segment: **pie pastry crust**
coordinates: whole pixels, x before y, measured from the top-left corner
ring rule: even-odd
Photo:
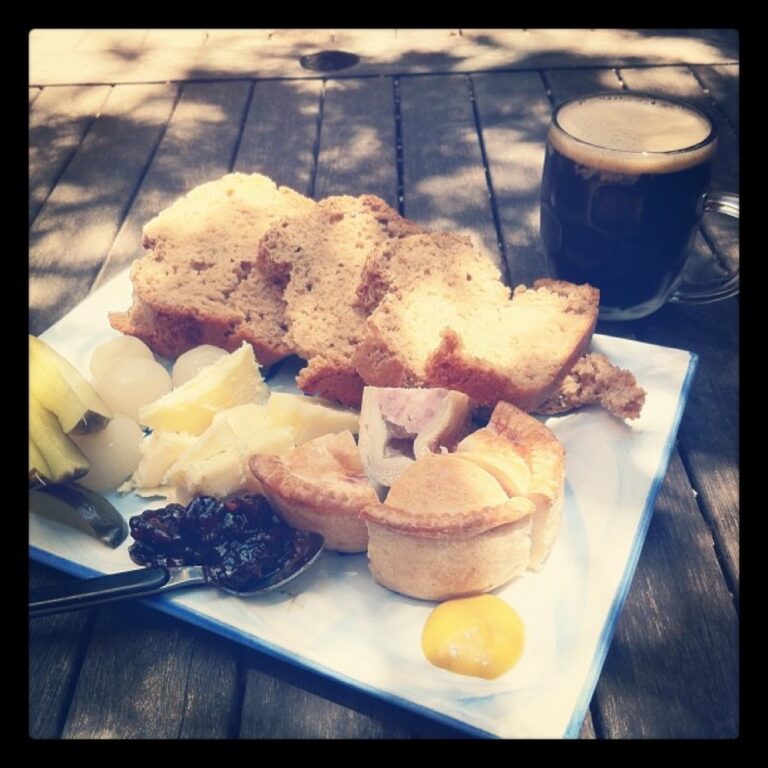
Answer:
[[[514,406],[503,402],[496,405],[488,426],[465,438],[472,452],[487,452],[502,456],[510,451],[524,458],[530,470],[531,480],[525,495],[509,497],[491,474],[461,457],[462,443],[455,454],[433,455],[419,460],[394,482],[385,503],[366,506],[361,512],[369,527],[369,565],[374,578],[388,588],[412,597],[434,600],[488,592],[529,569],[538,570],[550,552],[559,528],[564,485],[565,455],[563,446],[546,426]]]

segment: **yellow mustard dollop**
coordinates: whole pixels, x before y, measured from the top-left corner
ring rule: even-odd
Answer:
[[[514,609],[498,597],[490,594],[473,597],[451,600],[438,605],[429,616],[423,630],[421,640],[422,649],[426,657],[432,664],[458,674],[494,679],[500,676],[513,667],[522,657],[525,641],[525,631],[522,619]]]

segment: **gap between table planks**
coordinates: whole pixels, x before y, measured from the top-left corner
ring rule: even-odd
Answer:
[[[336,132],[329,130],[325,133],[326,141],[323,145],[323,125],[331,126],[334,119],[339,130],[345,126],[344,113],[354,105],[355,100],[343,98],[349,93],[349,88],[338,88],[340,81],[329,81],[325,85],[325,93],[319,92],[322,84],[317,81],[311,81],[315,91],[310,86],[309,93],[296,93],[296,89],[301,90],[300,86],[308,87],[308,82],[291,84],[272,81],[268,83],[250,83],[251,89],[249,93],[249,83],[208,84],[200,85],[196,92],[192,85],[182,87],[182,93],[173,113],[173,117],[167,126],[155,113],[155,122],[149,121],[151,130],[146,131],[146,141],[138,143],[137,157],[144,158],[144,172],[141,177],[135,181],[135,188],[129,194],[132,203],[128,215],[123,221],[119,236],[114,240],[109,261],[101,271],[99,277],[100,281],[129,262],[138,251],[138,238],[141,222],[187,188],[207,178],[214,178],[228,169],[232,153],[239,149],[235,167],[244,170],[263,170],[279,180],[280,174],[290,174],[289,168],[301,166],[304,170],[299,173],[299,179],[320,181],[319,190],[326,184],[328,190],[335,189],[333,179],[355,179],[354,162],[350,163],[349,158],[339,151],[339,147],[344,145],[338,142],[334,143]],[[442,115],[439,104],[427,100],[422,104],[413,101],[413,94],[420,93],[419,89],[411,87],[407,78],[401,78],[401,86],[405,85],[406,98],[401,109],[403,116],[403,133],[404,147],[403,158],[406,204],[406,213],[418,219],[419,213],[427,219],[434,214],[434,202],[430,197],[430,189],[419,188],[419,179],[429,180],[429,163],[422,159],[420,151],[435,150],[431,145],[432,135],[429,130],[429,122]],[[494,127],[503,127],[504,110],[489,103],[487,91],[493,92],[492,87],[484,90],[486,85],[490,86],[493,82],[488,78],[497,78],[495,84],[501,84],[501,77],[510,87],[512,92],[520,92],[522,100],[533,94],[539,101],[538,109],[543,117],[546,126],[546,109],[542,109],[542,105],[547,106],[541,99],[547,96],[542,82],[540,95],[535,96],[535,82],[530,81],[531,72],[530,73],[482,75],[473,76],[471,81],[463,76],[452,77],[453,85],[460,80],[464,80],[467,102],[469,102],[470,84],[474,85],[480,127],[483,132],[490,169],[490,180],[500,188],[495,189],[497,209],[505,215],[514,208],[505,204],[505,195],[512,194],[504,182],[504,174],[502,170],[501,153],[504,147],[503,135],[493,136]],[[99,666],[98,660],[99,638],[106,628],[101,621],[94,631],[82,669],[73,673],[71,669],[77,666],[76,660],[77,652],[73,651],[75,660],[70,664],[69,679],[65,674],[63,690],[67,688],[66,680],[71,679],[71,674],[78,674],[78,681],[76,691],[80,691],[73,700],[67,724],[64,731],[67,736],[82,732],[76,724],[85,720],[96,726],[92,732],[97,734],[119,725],[119,718],[115,719],[109,715],[109,706],[120,709],[121,705],[120,701],[111,705],[102,698],[99,704],[100,708],[107,707],[107,713],[100,717],[88,719],[85,714],[94,707],[88,707],[87,702],[94,690],[87,673],[81,684],[79,677],[90,669],[98,672]],[[611,682],[608,676],[611,656],[606,666],[606,670],[598,686],[596,700],[599,710],[597,719],[600,724],[600,735],[610,736],[614,733],[628,732],[631,736],[631,722],[623,722],[610,714],[612,703],[615,710],[620,712],[619,705],[625,706],[628,694],[624,690],[621,697],[611,697]],[[373,182],[382,184],[380,189],[391,188],[393,180],[396,186],[396,175],[394,171],[394,140],[389,147],[377,134],[377,140],[372,142],[370,151],[366,150],[360,159],[361,167],[378,168],[380,163],[383,170],[379,176],[368,176]],[[375,113],[377,117],[370,122],[375,128],[380,116],[381,121],[387,118],[393,122],[393,108],[391,100],[391,81],[388,77],[378,80],[359,81],[371,84],[364,94],[367,114]],[[296,119],[291,129],[287,133],[279,129],[286,124],[282,119],[273,121],[273,134],[269,133],[256,137],[256,130],[264,131],[263,125],[255,120],[254,112],[259,102],[260,87],[268,85],[275,90],[265,102],[267,104],[279,104],[285,118],[291,115]],[[62,182],[69,177],[69,183],[77,185],[77,181],[88,178],[88,161],[95,156],[98,164],[100,156],[87,142],[90,132],[78,151],[68,164],[62,176]],[[195,114],[195,108],[205,110],[208,105],[215,105],[215,111],[220,115],[219,110],[223,110],[224,114],[246,116],[245,124],[239,119],[234,137],[231,136],[231,127],[227,119],[212,120],[201,128],[195,126],[195,118],[185,117],[185,110],[191,109],[191,115]],[[471,104],[467,104],[447,129],[447,136],[452,138],[457,136],[466,141],[467,132],[476,119],[471,110]],[[484,241],[495,236],[492,208],[479,206],[476,210],[479,218],[472,220],[473,225],[477,222]],[[261,694],[256,694],[251,690],[259,676],[246,672],[245,680],[251,682],[245,684],[242,697],[244,714],[250,712],[250,703],[254,698],[258,699]],[[199,152],[204,160],[202,166],[213,175],[207,177],[203,174],[194,174],[184,169],[190,164],[183,161],[184,156]],[[538,182],[531,173],[527,173],[528,187],[518,191],[521,201],[528,200],[528,221],[537,203],[530,201]],[[474,172],[468,169],[475,196],[483,193],[488,194],[487,187],[483,189],[486,179],[482,172],[482,164]],[[52,194],[49,203],[53,208],[47,211],[48,203],[40,214],[45,215],[53,224],[63,213],[63,204]],[[280,152],[277,148],[285,145],[286,139],[289,143],[293,140],[304,154],[305,162],[300,164],[296,162],[296,156],[292,153],[287,156]],[[517,253],[517,247],[529,247],[531,256],[525,259],[536,257],[535,234],[530,225],[524,234],[529,240],[510,249],[512,253]],[[165,99],[167,103],[168,114],[173,110],[176,96],[174,87],[166,88]],[[74,298],[71,303],[76,304],[88,290],[88,275],[78,281],[78,290],[82,291],[81,295]],[[108,209],[107,226],[114,229],[115,219],[120,219],[116,205]],[[51,321],[62,314],[62,310],[57,304],[41,314]],[[645,732],[654,733],[653,718],[648,719],[648,713],[643,713],[641,707],[637,714],[644,716]],[[676,482],[687,494],[690,490],[683,473],[677,472]],[[704,571],[715,579],[713,583],[717,584],[716,571],[709,567],[715,560],[704,557],[707,567]],[[669,541],[657,546],[668,547],[674,552],[678,543],[685,543],[685,537],[680,535],[681,542]],[[244,734],[254,732],[247,718],[240,725],[240,732]],[[98,201],[90,198],[86,203],[92,213],[100,209]],[[517,226],[514,222],[510,223],[502,216],[503,231],[515,230]],[[687,510],[689,515],[698,516],[696,505],[689,500]],[[296,102],[293,106],[282,99],[274,100],[276,93],[290,97]],[[241,152],[245,153],[242,157],[248,157],[248,147],[251,147],[253,166],[246,159],[241,164]],[[309,168],[305,160],[317,156],[317,168]],[[637,613],[647,612],[647,601],[640,600]],[[626,647],[632,648],[632,643],[639,639],[630,632]],[[387,136],[389,131],[388,124],[383,124],[377,131],[385,131],[381,136]],[[647,324],[641,329],[650,335],[654,329],[652,325]],[[265,153],[263,148],[269,146],[270,141],[274,142],[275,150]],[[372,189],[367,187],[348,190],[354,194]],[[136,649],[125,647],[126,659],[130,658],[130,652],[136,653]],[[634,592],[633,588],[626,610],[631,610]],[[712,509],[719,509],[713,491],[712,496]],[[730,686],[726,686],[727,692],[731,693],[736,680],[732,678]],[[156,648],[160,657],[163,653],[163,645],[161,641]],[[38,249],[37,256],[46,255],[46,248]],[[91,130],[94,134],[98,127],[98,120],[95,120]],[[324,111],[322,123],[320,119],[320,106],[322,102]],[[223,664],[231,669],[232,659],[227,659]],[[236,692],[229,700],[236,702],[240,699]],[[120,157],[121,146],[111,148]],[[114,695],[114,691],[102,691],[108,698]],[[168,717],[172,720],[175,716],[178,723],[178,713],[171,713]],[[475,151],[475,159],[480,156],[479,143]],[[114,183],[119,186],[121,181],[115,173]],[[317,698],[318,706],[322,707],[325,699]],[[111,179],[108,167],[103,167],[106,176]],[[370,702],[372,710],[377,710],[376,702]],[[716,594],[722,594],[722,583],[719,589],[714,590]],[[301,189],[300,183],[293,181],[292,185]],[[194,645],[199,639],[193,638],[188,641]],[[531,143],[531,149],[535,151],[535,139]],[[654,581],[654,585],[658,590],[658,576]],[[362,730],[370,729],[370,725],[361,726]],[[722,607],[723,601],[718,599],[717,606]],[[136,670],[141,663],[139,658],[136,662]],[[640,669],[640,674],[647,674],[647,670]],[[623,626],[620,622],[619,633],[623,632]],[[524,213],[519,221],[526,221]],[[120,191],[124,193],[125,185],[120,187]],[[169,653],[173,650],[166,647],[165,652]],[[657,715],[660,721],[664,719],[662,715]],[[709,724],[699,722],[699,727]],[[112,637],[109,642],[113,642],[118,638]],[[330,716],[329,725],[335,719]],[[427,77],[418,79],[428,82]],[[518,146],[514,151],[523,151]],[[645,558],[641,558],[641,569]],[[589,734],[588,722],[585,730]],[[162,138],[161,143],[157,144],[158,138]],[[237,656],[239,648],[233,651]],[[235,684],[235,690],[242,681]],[[224,735],[220,728],[218,735]],[[43,328],[51,323],[46,321]],[[61,617],[62,621],[71,617]],[[531,160],[530,167],[536,164]],[[263,120],[261,111],[258,116]],[[149,88],[158,89],[157,85]],[[454,86],[454,93],[459,91]],[[183,100],[186,92],[187,101]],[[533,131],[537,130],[534,122]],[[538,130],[543,130],[540,123]],[[122,86],[113,90],[119,91]],[[56,617],[49,620],[55,622]],[[345,80],[344,85],[351,81]],[[635,628],[634,635],[639,631]],[[91,659],[92,652],[96,655]],[[219,85],[228,87],[213,87]],[[189,135],[190,129],[194,135]],[[683,593],[681,599],[687,596]],[[410,201],[411,208],[407,209]],[[199,129],[200,136],[196,135]],[[39,721],[45,720],[38,717]],[[275,732],[279,735],[279,729]]]
[[[30,103],[35,105],[30,115],[29,128],[30,155],[29,160],[29,224],[31,225],[69,162],[95,120],[111,89],[109,86],[88,87],[83,85],[59,88],[47,88],[43,96],[41,89],[36,89],[35,98]]]

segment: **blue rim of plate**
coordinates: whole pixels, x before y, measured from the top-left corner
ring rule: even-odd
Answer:
[[[675,415],[648,494],[639,525],[638,525],[624,572],[599,638],[595,654],[575,706],[573,714],[564,734],[564,738],[571,739],[577,738],[590,703],[606,658],[616,626],[631,585],[650,523],[658,494],[664,481],[670,459],[699,359],[697,353],[689,352],[690,358],[684,381],[679,394]]]
[[[699,359],[696,353],[688,352],[690,357],[684,380],[679,394],[674,418],[649,491],[622,577],[599,637],[595,653],[563,738],[568,739],[577,738],[597,684],[620,615],[631,585],[650,523],[656,500],[662,486]],[[212,618],[191,608],[175,603],[172,597],[157,596],[140,600],[143,604],[256,650],[308,670],[321,676],[344,684],[390,703],[480,738],[501,738],[496,735],[434,710],[364,683],[311,661]],[[102,575],[100,571],[79,564],[30,545],[29,553],[33,560],[80,578],[87,578]]]
[[[229,624],[214,619],[194,609],[175,603],[171,596],[157,596],[138,600],[145,605],[251,648],[310,671],[335,682],[339,682],[362,691],[372,696],[480,738],[492,739],[498,736],[407,699],[402,698],[337,672],[235,628]],[[84,566],[30,545],[29,549],[32,559],[42,564],[81,578],[88,578],[104,575],[101,571]]]

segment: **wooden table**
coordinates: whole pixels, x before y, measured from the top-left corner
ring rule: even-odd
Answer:
[[[680,96],[710,112],[722,136],[714,183],[720,189],[738,190],[738,39],[736,33],[717,30],[251,30],[34,31],[30,39],[30,333],[40,333],[140,254],[141,225],[187,190],[230,171],[261,172],[317,199],[334,194],[375,193],[418,222],[431,227],[472,230],[507,265],[512,283],[528,281],[546,272],[538,236],[538,189],[550,108],[570,96],[599,89],[644,89]],[[603,324],[598,331],[695,351],[700,362],[668,471],[627,600],[581,733],[582,738],[669,737],[734,737],[739,733],[738,674],[739,495],[738,490],[738,297],[709,306],[668,305],[647,319],[626,324]],[[30,621],[29,734],[45,738],[397,738],[461,736],[459,732],[138,605],[122,604]],[[738,256],[737,229],[714,223],[702,230],[696,245],[704,257],[727,260]],[[299,56],[334,47],[358,54],[361,63],[343,72],[316,73],[299,67]],[[69,578],[31,562],[31,586]]]

